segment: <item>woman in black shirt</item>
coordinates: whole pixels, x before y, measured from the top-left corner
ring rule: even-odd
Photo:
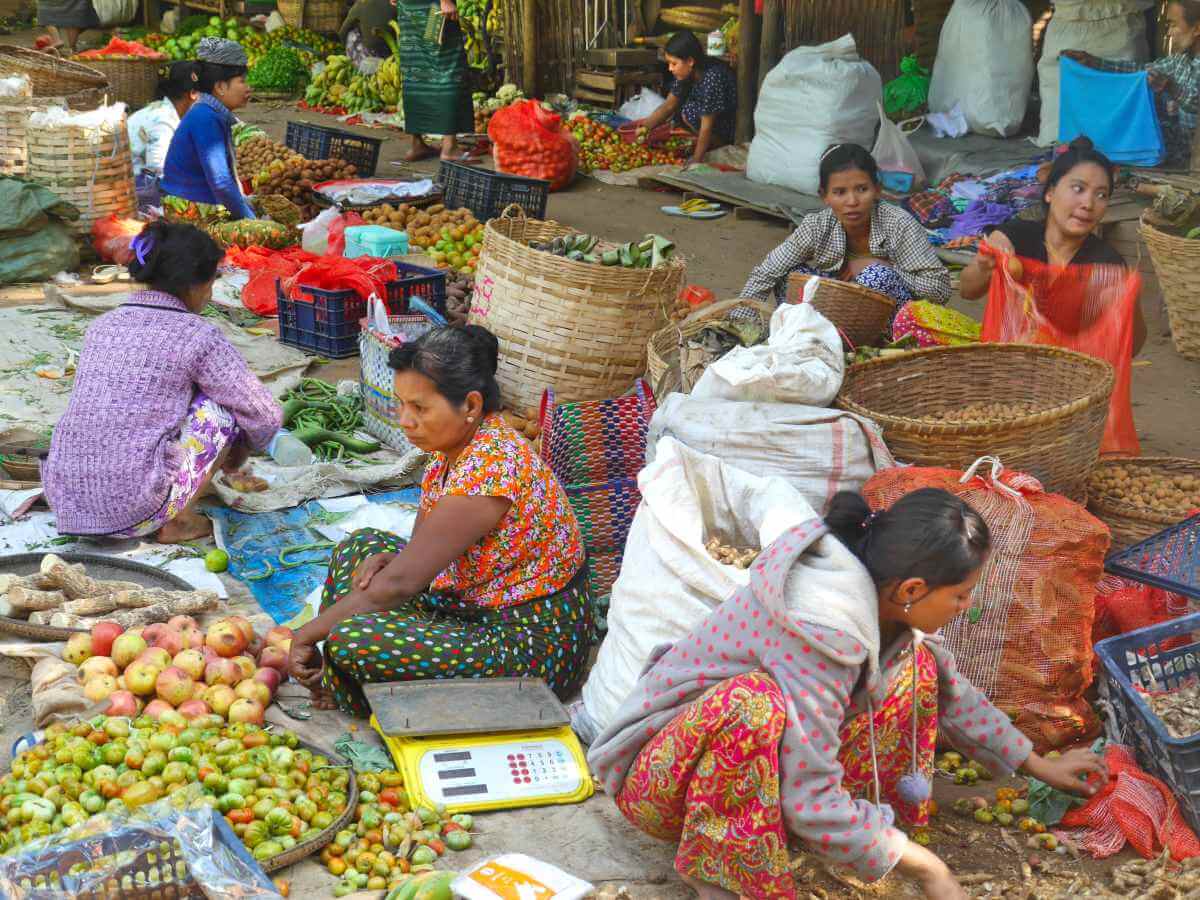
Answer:
[[[1010,257],[1010,273],[1019,281],[1023,274],[1020,257],[1062,268],[1083,265],[1114,265],[1126,269],[1126,262],[1115,249],[1093,233],[1105,215],[1113,187],[1113,166],[1107,158],[1096,150],[1087,138],[1078,138],[1055,160],[1048,177],[1044,193],[1047,215],[1043,222],[1012,220],[997,227],[987,235],[985,242]],[[982,251],[962,272],[959,291],[966,300],[986,297],[996,264],[995,257]],[[1138,353],[1146,339],[1146,327],[1139,305],[1135,305],[1133,347],[1134,356]]]

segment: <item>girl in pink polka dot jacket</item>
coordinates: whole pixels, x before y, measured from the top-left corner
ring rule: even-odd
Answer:
[[[748,586],[735,593],[678,643],[659,648],[632,693],[589,751],[589,762],[625,816],[642,831],[678,843],[676,869],[703,897],[793,898],[798,892],[789,869],[788,836],[801,838],[809,849],[874,881],[895,870],[918,881],[928,898],[967,897],[944,862],[896,828],[896,819],[908,827],[926,824],[937,734],[997,773],[1023,772],[1064,790],[1088,796],[1107,778],[1098,757],[1078,750],[1052,760],[1032,752],[1031,742],[960,674],[935,632],[967,609],[990,547],[987,525],[975,510],[948,492],[927,488],[904,497],[888,511],[872,512],[858,494],[836,495],[826,517],[794,527],[759,554]]]

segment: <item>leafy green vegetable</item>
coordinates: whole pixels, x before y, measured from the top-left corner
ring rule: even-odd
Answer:
[[[253,88],[261,90],[282,91],[291,91],[298,90],[308,78],[308,70],[296,49],[284,46],[276,46],[267,52],[262,58],[248,73],[247,82]]]

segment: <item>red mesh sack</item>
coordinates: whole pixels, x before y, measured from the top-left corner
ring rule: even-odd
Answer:
[[[1143,771],[1138,765],[1130,748],[1111,743],[1105,750],[1105,760],[1109,775],[1109,782],[1083,806],[1068,811],[1059,824],[1065,829],[1079,829],[1071,834],[1080,845],[1096,858],[1104,858],[1117,854],[1127,842],[1145,859],[1156,858],[1166,849],[1175,861],[1200,856],[1200,842],[1183,817],[1174,794],[1162,781]]]
[[[365,301],[372,295],[386,297],[386,284],[397,279],[398,275],[395,264],[388,260],[367,257],[349,258],[324,256],[303,265],[292,278],[285,282],[285,289],[291,299],[308,301],[310,297],[299,289],[303,286],[332,291],[353,290]]]
[[[1010,342],[1051,345],[1080,352],[1109,362],[1115,369],[1115,381],[1100,452],[1140,456],[1140,448],[1133,420],[1131,402],[1131,373],[1134,319],[1141,283],[1140,274],[1115,265],[1091,264],[1056,267],[1017,256],[1019,280],[1010,269],[1011,259],[984,241],[980,250],[998,260],[990,285],[981,338],[985,342]]]
[[[276,284],[281,279],[290,279],[306,263],[320,258],[297,247],[275,250],[259,247],[241,248],[234,246],[227,250],[225,260],[226,264],[248,270],[252,275],[242,291],[243,304],[250,311],[261,316],[274,316],[278,314]]]
[[[964,675],[1007,715],[1041,753],[1096,736],[1100,721],[1083,695],[1093,678],[1092,634],[1096,587],[1110,541],[1108,528],[1081,506],[1060,495],[1046,493],[1037,479],[1022,473],[1006,471],[995,458],[984,457],[966,471],[920,467],[888,468],[877,473],[864,485],[863,494],[873,508],[887,508],[906,495],[920,488],[940,488],[960,497],[980,513],[989,526],[993,547],[972,598],[972,609],[947,625],[942,632]]]
[[[567,186],[575,176],[578,167],[579,147],[578,142],[557,113],[544,109],[537,100],[524,100],[499,110],[492,117],[488,126],[488,135],[493,143],[493,155],[499,172],[550,181],[550,190],[559,190]]]
[[[99,257],[103,260],[121,265],[127,265],[134,259],[130,246],[133,240],[143,229],[146,223],[137,219],[120,218],[114,214],[93,221],[92,230],[92,245]]]
[[[1174,619],[1193,611],[1186,597],[1112,575],[1106,575],[1098,584],[1096,599],[1096,614],[1093,630],[1093,645],[1104,639]],[[1157,642],[1163,651],[1186,645],[1191,640],[1186,635]]]

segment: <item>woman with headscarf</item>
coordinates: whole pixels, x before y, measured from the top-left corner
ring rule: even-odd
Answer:
[[[397,6],[401,67],[404,87],[403,98],[405,129],[412,137],[412,147],[405,160],[415,161],[435,153],[423,143],[422,134],[441,135],[441,159],[453,159],[456,153],[456,134],[474,131],[473,105],[467,83],[467,60],[455,0],[443,0],[431,7],[429,0],[391,0]]]
[[[197,59],[200,65],[199,97],[182,119],[169,147],[161,181],[164,213],[171,220],[203,224],[256,217],[238,181],[232,131],[235,120],[234,111],[246,105],[251,94],[246,81],[248,62],[245,51],[237,42],[219,38],[205,38],[198,44]]]
[[[170,144],[183,117],[199,97],[200,64],[189,61],[179,61],[171,64],[165,77],[160,80],[158,92],[161,97],[134,113],[127,122],[137,195],[140,207],[154,207],[160,205],[161,197],[159,185]]]

